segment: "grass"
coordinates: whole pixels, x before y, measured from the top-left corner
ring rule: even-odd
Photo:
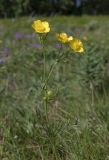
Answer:
[[[6,19],[0,20],[0,39],[3,41],[0,44],[0,121],[0,159],[5,160],[109,160],[109,113],[108,84],[109,80],[108,65],[108,53],[109,49],[108,45],[109,41],[109,27],[108,16],[88,17],[90,16],[76,17],[66,17],[55,17],[43,18],[48,20],[52,27],[52,31],[49,36],[47,43],[47,69],[53,63],[59,50],[56,46],[58,45],[55,36],[55,32],[64,31],[77,37],[82,39],[84,42],[86,50],[86,54],[82,56],[83,55],[74,54],[65,48],[64,49],[67,54],[67,58],[57,65],[49,82],[49,89],[53,91],[53,96],[50,100],[49,105],[49,121],[48,125],[46,124],[44,110],[40,95],[42,81],[41,77],[43,69],[42,55],[38,39],[31,27],[31,24],[34,18],[28,17],[13,19]]]

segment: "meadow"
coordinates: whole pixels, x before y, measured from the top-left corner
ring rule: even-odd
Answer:
[[[61,62],[57,64],[48,83],[48,88],[52,91],[52,95],[50,98],[48,115],[49,119],[48,124],[46,124],[44,110],[41,99],[40,94],[42,79],[43,66],[41,45],[37,35],[34,31],[31,26],[34,19],[39,19],[39,17],[27,17],[8,19],[1,19],[0,22],[0,160],[109,160],[109,69],[109,16],[93,16],[95,17],[87,16],[78,17],[70,16],[57,16],[55,17],[40,17],[40,18],[48,21],[52,29],[48,36],[46,44],[46,49],[47,69],[49,70],[50,65],[54,62],[61,48],[66,53],[66,57]],[[57,40],[55,34],[58,32],[66,32],[71,35],[73,35],[81,39],[84,44],[85,50],[85,54],[73,53],[70,49],[68,50],[65,45],[63,48]]]

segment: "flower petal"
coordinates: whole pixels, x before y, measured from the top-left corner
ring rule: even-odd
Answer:
[[[83,44],[79,39],[73,38],[74,39],[70,41],[70,46],[75,52],[79,52],[80,53],[84,52],[84,49]]]
[[[56,36],[59,41],[63,43],[67,43],[68,41],[68,37],[66,33],[57,33]]]
[[[49,25],[48,22],[44,21],[46,22],[42,22],[41,20],[37,20],[33,22],[32,26],[35,30],[36,32],[41,33],[46,33],[50,31]]]

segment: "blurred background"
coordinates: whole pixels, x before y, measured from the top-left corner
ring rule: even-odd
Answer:
[[[97,15],[101,14],[106,15],[104,14],[109,14],[109,0],[0,0],[0,17],[7,17],[31,15],[41,14],[46,15],[62,14],[65,15],[79,15],[86,14]]]

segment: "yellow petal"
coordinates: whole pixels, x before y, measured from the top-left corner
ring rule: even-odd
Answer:
[[[80,53],[84,52],[84,49],[83,44],[79,39],[73,38],[74,39],[70,41],[70,46],[75,52],[79,52]]]
[[[45,33],[49,32],[50,30],[49,23],[45,21],[43,22],[42,23],[45,29]]]
[[[46,22],[42,22],[41,20],[37,20],[33,22],[32,26],[36,32],[41,33],[46,33],[50,31],[49,25],[48,22],[44,21]]]
[[[49,26],[48,22],[44,21],[43,23],[42,21],[43,26],[46,28],[50,27]]]
[[[66,33],[57,33],[56,36],[59,41],[63,43],[69,42],[68,41],[68,37]]]
[[[74,39],[72,38],[74,37],[70,36],[68,37],[68,41],[70,41]]]
[[[41,33],[43,33],[45,29],[44,26],[43,26],[41,21],[39,20],[33,22],[32,26],[36,32]]]

